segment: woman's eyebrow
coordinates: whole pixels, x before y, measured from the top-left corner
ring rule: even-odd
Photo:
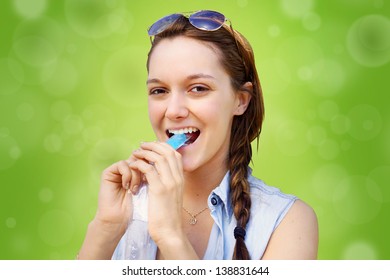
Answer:
[[[187,77],[186,79],[188,80],[192,80],[201,78],[212,79],[217,79],[214,76],[202,73],[197,73],[199,74],[194,74]]]
[[[213,76],[208,74],[201,73],[196,74],[190,75],[185,78],[187,80],[193,80],[202,78],[211,79],[217,79]],[[147,79],[146,84],[161,83],[163,82],[160,79],[156,78],[150,78],[152,79]]]
[[[161,80],[157,79],[158,78],[155,78],[151,79],[147,79],[146,84],[157,83],[161,83]]]

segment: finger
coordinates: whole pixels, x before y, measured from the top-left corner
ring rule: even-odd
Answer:
[[[155,188],[152,186],[156,186],[156,190],[157,189],[163,189],[158,187],[157,187],[162,185],[159,174],[158,175],[157,171],[154,166],[142,160],[138,160],[130,164],[130,168],[133,169],[137,170],[142,173],[143,173],[148,183],[149,187],[150,189],[150,187]]]
[[[132,180],[132,172],[127,162],[123,160],[117,163],[117,165],[118,171],[121,176],[121,179],[122,187],[126,189],[129,189],[130,185],[130,181]]]
[[[122,185],[123,181],[123,176],[125,177],[125,181],[127,177],[128,178],[130,171],[129,167],[126,168],[126,165],[122,162],[118,162],[113,164],[104,170],[102,174],[102,179],[103,181],[115,184],[115,185],[120,184]],[[124,182],[123,187],[127,186]]]
[[[143,177],[141,173],[138,171],[130,168],[131,172],[131,180],[129,185],[129,189],[133,195],[137,194],[139,190],[139,186],[141,185]],[[137,160],[137,158],[133,156],[134,150],[133,152],[130,156],[126,161],[128,164],[129,165],[133,162]]]
[[[168,195],[170,196],[174,195],[179,198],[182,198],[183,184],[184,180],[175,180],[171,175],[167,176],[166,174],[159,174],[156,169],[154,165],[152,165],[147,162],[139,160],[131,164],[131,168],[137,169],[144,174],[150,191],[158,196],[164,196]]]
[[[141,150],[134,152],[134,156],[140,160],[143,160],[150,164],[154,166],[158,173],[159,174],[164,174],[164,176],[172,176],[171,167],[169,163],[169,158],[163,155],[160,155],[155,152],[141,149]]]
[[[166,143],[162,142],[146,142],[141,144],[141,149],[137,151],[147,150],[152,151],[160,155],[167,160],[171,170],[171,174],[175,177],[176,180],[181,179],[182,175],[182,163],[181,154],[174,150],[171,146]],[[156,160],[150,159],[149,160],[149,161],[156,162]]]
[[[182,169],[178,169],[178,164],[176,163],[177,159],[175,155],[171,154],[168,156],[164,155],[160,155],[152,151],[144,150],[142,149],[135,152],[134,155],[136,157],[140,160],[142,160],[151,165],[155,168],[160,178],[161,183],[165,186],[169,186],[173,187],[178,186],[182,186],[184,181]]]
[[[166,150],[175,151],[170,145],[164,142],[144,142],[142,143],[141,143],[140,147],[145,150],[151,150],[156,152],[159,154],[165,154]]]
[[[134,195],[138,193],[140,185],[142,184],[142,175],[139,171],[129,168],[131,169],[132,179],[129,186],[129,190],[130,190],[133,195],[134,193]]]

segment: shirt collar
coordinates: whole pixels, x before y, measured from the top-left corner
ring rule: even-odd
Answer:
[[[233,215],[233,210],[231,201],[230,196],[230,172],[228,171],[225,175],[221,182],[219,186],[214,189],[211,193],[209,197],[209,203],[213,195],[219,196],[218,197],[220,201],[219,203],[223,203],[226,213],[226,214],[230,222],[230,219]],[[248,180],[250,176],[251,178],[252,170],[249,166],[248,169]]]

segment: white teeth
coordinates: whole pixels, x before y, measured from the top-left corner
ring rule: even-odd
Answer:
[[[198,131],[198,129],[194,127],[187,127],[187,128],[176,130],[168,129],[169,133],[175,134],[179,134],[190,133]]]

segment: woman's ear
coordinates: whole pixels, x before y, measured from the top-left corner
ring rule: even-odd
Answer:
[[[237,105],[234,112],[234,115],[240,115],[244,114],[250,102],[253,90],[253,85],[251,82],[247,82],[238,90],[237,95]]]

